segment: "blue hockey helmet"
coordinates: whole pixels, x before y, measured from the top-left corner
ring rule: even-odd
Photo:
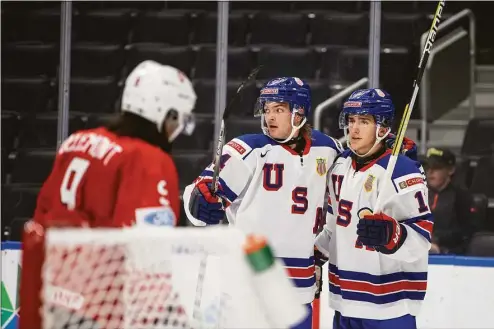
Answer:
[[[376,122],[376,124],[382,127],[391,127],[393,122],[395,109],[390,95],[386,91],[375,88],[370,89],[363,89],[353,92],[348,99],[343,105],[343,109],[340,114],[339,123],[340,129],[345,129],[348,125],[348,116],[352,114],[357,115],[372,115]]]
[[[286,143],[290,141],[298,130],[305,124],[311,112],[311,91],[309,85],[302,80],[296,77],[280,77],[269,81],[262,87],[254,108],[254,116],[261,116],[261,126],[263,133],[281,143]],[[271,102],[284,102],[289,104],[289,108],[291,112],[291,123],[292,129],[290,135],[284,139],[276,139],[270,136],[266,124],[264,116],[266,104]],[[303,120],[298,125],[295,125],[295,115],[303,116]]]
[[[261,88],[260,95],[257,100],[254,111],[254,116],[259,116],[263,114],[266,101],[267,102],[285,102],[289,104],[292,113],[297,113],[302,116],[309,117],[311,112],[311,90],[308,84],[302,80],[296,77],[280,77],[269,81]]]

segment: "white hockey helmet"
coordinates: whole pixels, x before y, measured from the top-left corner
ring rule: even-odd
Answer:
[[[147,60],[136,66],[126,79],[122,97],[122,111],[133,113],[155,123],[160,132],[167,114],[171,110],[175,110],[178,114],[178,119],[179,125],[172,135],[167,137],[171,143],[182,131],[188,135],[192,134],[195,124],[192,112],[194,108],[197,97],[191,82],[185,74],[179,70],[171,66],[163,65],[153,61]]]

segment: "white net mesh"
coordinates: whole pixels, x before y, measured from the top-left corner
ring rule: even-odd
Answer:
[[[47,233],[45,262],[42,273],[42,320],[44,329],[123,329],[172,328],[268,328],[272,327],[254,278],[254,273],[247,263],[242,248],[244,237],[239,231],[227,227],[203,228],[182,228],[174,229],[154,227],[150,228],[108,229],[52,229]]]

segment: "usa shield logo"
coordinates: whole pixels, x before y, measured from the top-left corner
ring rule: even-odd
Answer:
[[[364,184],[364,188],[366,192],[370,192],[372,190],[374,179],[375,181],[375,176],[369,174],[365,183]]]
[[[317,165],[316,169],[317,173],[321,176],[325,175],[327,171],[327,160],[324,158],[317,158],[316,161]]]

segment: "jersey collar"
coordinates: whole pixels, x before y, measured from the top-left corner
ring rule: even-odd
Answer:
[[[363,172],[367,170],[367,169],[371,167],[377,162],[381,159],[391,154],[392,152],[392,150],[391,149],[387,149],[385,152],[376,158],[372,160],[368,163],[359,169],[358,171]],[[356,165],[356,161],[354,157],[352,157],[352,167],[355,171],[357,167]]]
[[[305,133],[303,137],[305,141],[305,146],[303,151],[303,155],[307,155],[309,153],[311,145],[311,138],[308,137]],[[285,144],[280,144],[283,148],[289,152],[294,155],[301,155],[298,153],[293,149],[289,146]]]

